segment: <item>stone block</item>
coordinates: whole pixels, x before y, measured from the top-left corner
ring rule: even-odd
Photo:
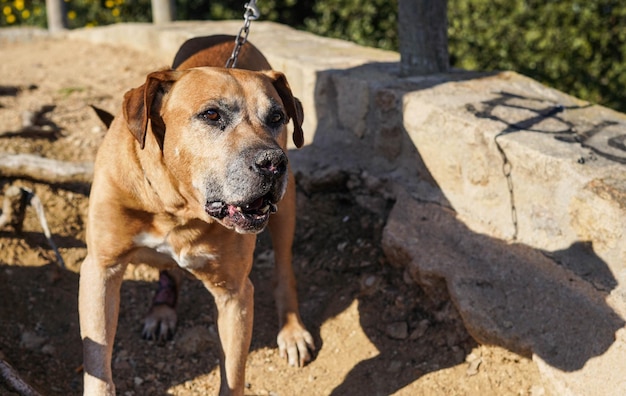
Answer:
[[[430,295],[442,297],[449,295],[459,311],[470,334],[481,343],[496,344],[525,356],[532,356],[550,389],[557,395],[621,395],[626,393],[626,342],[624,320],[607,302],[608,293],[579,277],[572,269],[583,266],[593,272],[603,273],[607,277],[597,282],[608,286],[616,284],[606,264],[590,250],[575,244],[561,252],[545,252],[520,243],[510,243],[471,230],[448,208],[429,203],[419,203],[405,193],[400,193],[384,229],[383,246],[387,256],[395,266],[405,265],[409,276],[426,289]]]

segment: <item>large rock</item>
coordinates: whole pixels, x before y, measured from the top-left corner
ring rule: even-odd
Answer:
[[[520,243],[509,243],[471,230],[458,219],[454,211],[436,204],[418,202],[406,194],[400,193],[385,228],[383,243],[386,254],[394,265],[405,266],[411,278],[433,295],[442,297],[448,294],[458,309],[470,334],[481,343],[500,345],[523,355],[532,356],[555,395],[626,395],[626,332],[623,319],[606,302],[607,292],[579,277],[572,268],[586,267],[590,271],[598,273],[598,285],[616,284],[605,263],[587,247],[576,244],[563,251],[549,252],[539,250]]]

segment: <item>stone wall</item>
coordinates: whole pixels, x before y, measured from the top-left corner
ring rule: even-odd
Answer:
[[[408,276],[435,296],[453,299],[472,335],[480,342],[496,343],[520,353],[532,355],[553,393],[560,395],[626,395],[626,242],[626,117],[622,114],[578,100],[515,73],[472,73],[461,71],[426,77],[399,78],[398,54],[319,37],[272,23],[254,22],[249,39],[264,52],[275,69],[285,72],[296,95],[304,102],[306,147],[291,154],[297,171],[313,172],[331,168],[370,174],[392,188],[379,193],[394,196],[396,203],[387,221],[383,243],[391,263],[405,268]],[[72,38],[120,44],[157,52],[168,65],[181,42],[195,36],[238,32],[242,23],[236,22],[180,22],[169,25],[127,24],[68,32]]]

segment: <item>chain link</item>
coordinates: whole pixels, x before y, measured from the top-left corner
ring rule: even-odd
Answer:
[[[227,61],[225,67],[228,68],[235,68],[237,63],[238,56],[241,48],[247,41],[247,39],[251,22],[258,19],[260,16],[260,12],[256,4],[256,0],[250,0],[250,2],[245,4],[244,23],[237,36],[235,40],[235,45],[232,53],[230,57]]]
[[[518,237],[518,222],[517,211],[515,203],[514,188],[513,184],[512,171],[513,167],[508,158],[504,150],[501,146],[497,139],[499,137],[503,135],[503,133],[499,133],[494,138],[494,142],[503,161],[502,167],[502,171],[506,179],[510,197],[511,212],[511,216],[514,229],[514,233],[512,237],[512,241],[516,241]]]

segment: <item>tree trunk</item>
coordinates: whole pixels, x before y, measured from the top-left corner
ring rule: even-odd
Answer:
[[[63,0],[46,0],[46,7],[48,30],[51,32],[57,32],[68,28],[67,23],[65,1]]]
[[[449,71],[449,63],[447,29],[447,0],[399,0],[398,20],[399,47],[401,55],[401,71],[403,75],[422,75],[445,72]]]
[[[152,14],[152,19],[154,24],[161,24],[171,22],[175,20],[176,8],[175,4],[175,0],[151,0]]]

